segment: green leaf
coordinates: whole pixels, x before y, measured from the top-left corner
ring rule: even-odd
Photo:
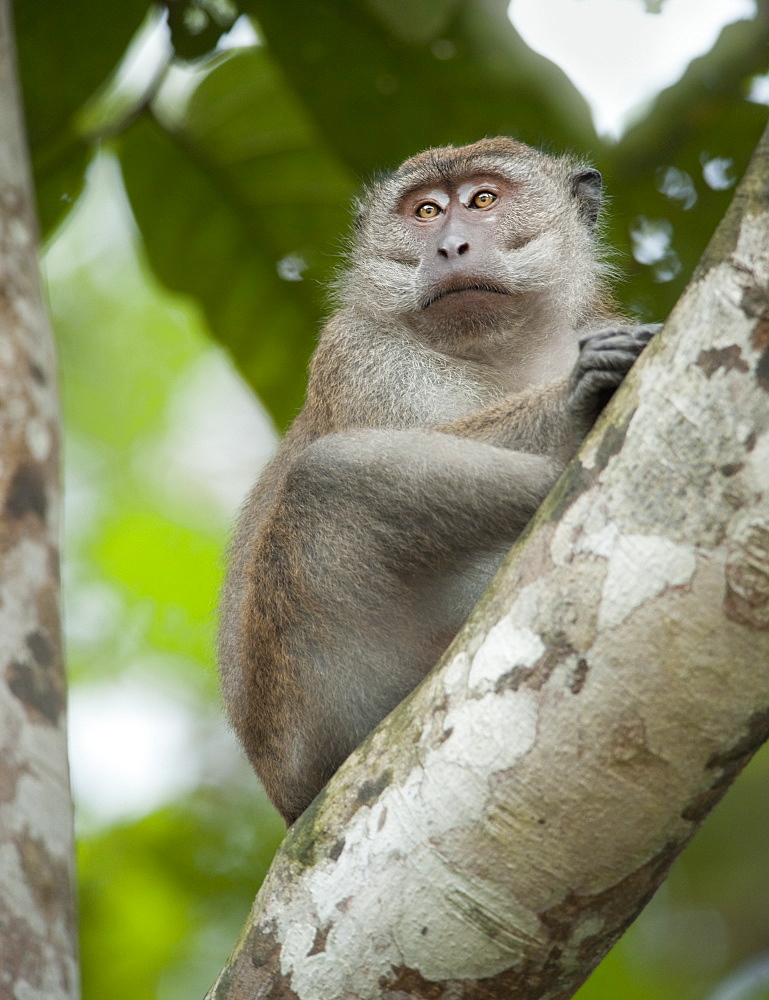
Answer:
[[[147,0],[122,0],[115,4],[93,0],[15,0],[14,13],[20,74],[42,232],[49,232],[79,195],[90,151],[75,124],[76,114],[114,70],[149,9]]]
[[[197,88],[187,110],[183,130],[171,135],[146,114],[122,137],[119,149],[127,189],[154,271],[169,288],[195,296],[204,309],[211,331],[232,353],[243,372],[280,424],[285,425],[302,404],[305,365],[315,342],[327,284],[335,267],[340,234],[347,226],[352,183],[318,141],[306,119],[282,83],[265,49],[240,50],[220,63]]]
[[[585,150],[596,139],[586,102],[559,68],[524,44],[506,16],[506,6],[494,0],[330,0],[309,4],[303,0],[246,0],[242,7],[254,16],[276,59],[326,139],[346,163],[362,176],[397,163],[426,146],[470,142],[488,134],[509,134],[535,145],[550,144],[556,135],[561,145]]]

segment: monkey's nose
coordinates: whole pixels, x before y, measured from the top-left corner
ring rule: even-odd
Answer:
[[[461,237],[448,237],[443,240],[439,246],[437,251],[439,255],[447,259],[455,258],[464,255],[470,248],[469,242]]]

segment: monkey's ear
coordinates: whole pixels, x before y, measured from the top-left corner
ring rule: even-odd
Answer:
[[[587,168],[575,172],[572,176],[572,183],[571,187],[572,195],[578,199],[580,213],[591,228],[595,226],[600,211],[602,192],[602,178],[600,172],[594,168]]]

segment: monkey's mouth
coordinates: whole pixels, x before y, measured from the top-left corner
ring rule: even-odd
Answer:
[[[500,285],[491,282],[463,281],[444,285],[431,293],[422,300],[421,309],[426,309],[447,296],[467,292],[485,292],[505,296],[509,295],[508,290]]]

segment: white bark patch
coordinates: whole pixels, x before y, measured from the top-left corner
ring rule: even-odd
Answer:
[[[572,948],[579,946],[582,942],[602,932],[606,922],[604,917],[600,916],[589,915],[575,926],[570,936],[569,943]]]
[[[29,228],[23,220],[17,217],[14,217],[9,220],[6,231],[8,236],[9,241],[18,251],[22,251],[31,244],[31,234]]]
[[[34,418],[29,420],[25,428],[25,439],[31,455],[36,461],[41,462],[45,461],[48,457],[50,453],[52,444],[52,436],[46,421],[39,418]]]
[[[290,926],[283,941],[282,949],[281,962],[284,969],[293,969],[298,962],[305,958],[311,949],[316,937],[316,927],[307,923],[296,922]]]
[[[765,283],[769,273],[769,262],[766,255],[766,245],[767,241],[766,230],[767,219],[765,214],[753,215],[749,213],[743,217],[740,226],[737,247],[731,258],[751,270],[755,272],[759,281]]]
[[[663,593],[668,587],[684,585],[691,580],[696,568],[696,560],[693,552],[690,548],[661,537],[630,534],[619,538],[613,547],[608,563],[608,569],[602,593],[598,624],[600,629],[615,627],[621,623],[646,601]]]
[[[465,689],[467,681],[466,681],[470,660],[469,655],[463,651],[454,656],[444,669],[442,675],[444,690],[449,697],[459,695]]]
[[[511,615],[506,615],[488,633],[483,643],[474,656],[468,678],[468,685],[471,690],[482,692],[492,690],[501,676],[517,667],[531,668],[546,650],[540,637],[529,628],[516,626],[511,619]]]
[[[401,964],[419,971],[427,979],[441,979],[448,955],[453,976],[471,978],[496,974],[522,956],[522,943],[538,934],[538,921],[495,880],[470,875],[445,859],[439,846],[445,838],[459,836],[474,842],[477,833],[457,823],[457,816],[481,814],[489,793],[489,782],[496,771],[508,769],[534,745],[537,729],[537,702],[534,693],[507,691],[464,702],[446,714],[444,741],[428,750],[422,766],[416,767],[402,784],[386,789],[374,805],[359,809],[345,834],[345,849],[336,862],[320,865],[307,874],[307,911],[317,915],[317,924],[295,923],[287,912],[280,963],[283,973],[292,973],[292,987],[299,996],[320,1000],[336,1000],[360,980],[347,963],[350,953],[369,971],[365,981],[375,984],[379,976],[389,976]],[[376,926],[388,931],[369,937],[361,956],[361,928],[371,925],[372,914],[377,914]],[[316,927],[329,928],[322,950],[312,955]],[[380,996],[374,986],[371,992],[355,993],[357,997]],[[468,760],[477,779],[467,781]],[[450,789],[461,795],[461,807]],[[512,922],[511,910],[521,912]]]
[[[575,554],[585,551],[583,538],[597,536],[606,528],[607,516],[602,503],[598,501],[592,490],[580,495],[565,513],[556,527],[550,545],[550,555],[555,565],[561,567],[569,565],[574,561]],[[587,551],[594,551],[589,547]]]
[[[446,759],[467,766],[467,760],[471,761],[473,767],[485,773],[508,769],[533,745],[536,735],[537,701],[533,692],[508,690],[486,701],[481,712],[474,701],[465,702],[447,714],[445,722],[446,730],[452,733],[440,749]]]
[[[769,432],[759,438],[755,444],[753,450],[746,455],[745,466],[745,476],[749,487],[759,495],[765,495],[767,491],[767,475],[769,468]]]
[[[577,543],[575,551],[579,553],[587,553],[607,559],[611,557],[617,542],[620,537],[620,529],[615,523],[610,522],[597,531],[585,534]]]
[[[4,568],[6,579],[15,581],[13,586],[0,584],[0,662],[7,663],[23,649],[24,636],[36,626],[36,619],[34,609],[37,596],[48,580],[48,552],[45,546],[36,541],[24,537],[4,558]]]
[[[3,887],[3,902],[9,911],[20,916],[29,924],[34,933],[42,934],[45,930],[45,922],[39,912],[21,864],[17,847],[13,842],[0,843],[0,880]]]
[[[20,778],[14,808],[13,824],[33,832],[34,836],[42,842],[50,855],[68,862],[72,848],[72,830],[60,821],[68,804],[69,792],[68,784],[55,784],[48,775],[35,774],[31,776],[24,775]],[[58,746],[58,752],[62,754],[62,747]]]

